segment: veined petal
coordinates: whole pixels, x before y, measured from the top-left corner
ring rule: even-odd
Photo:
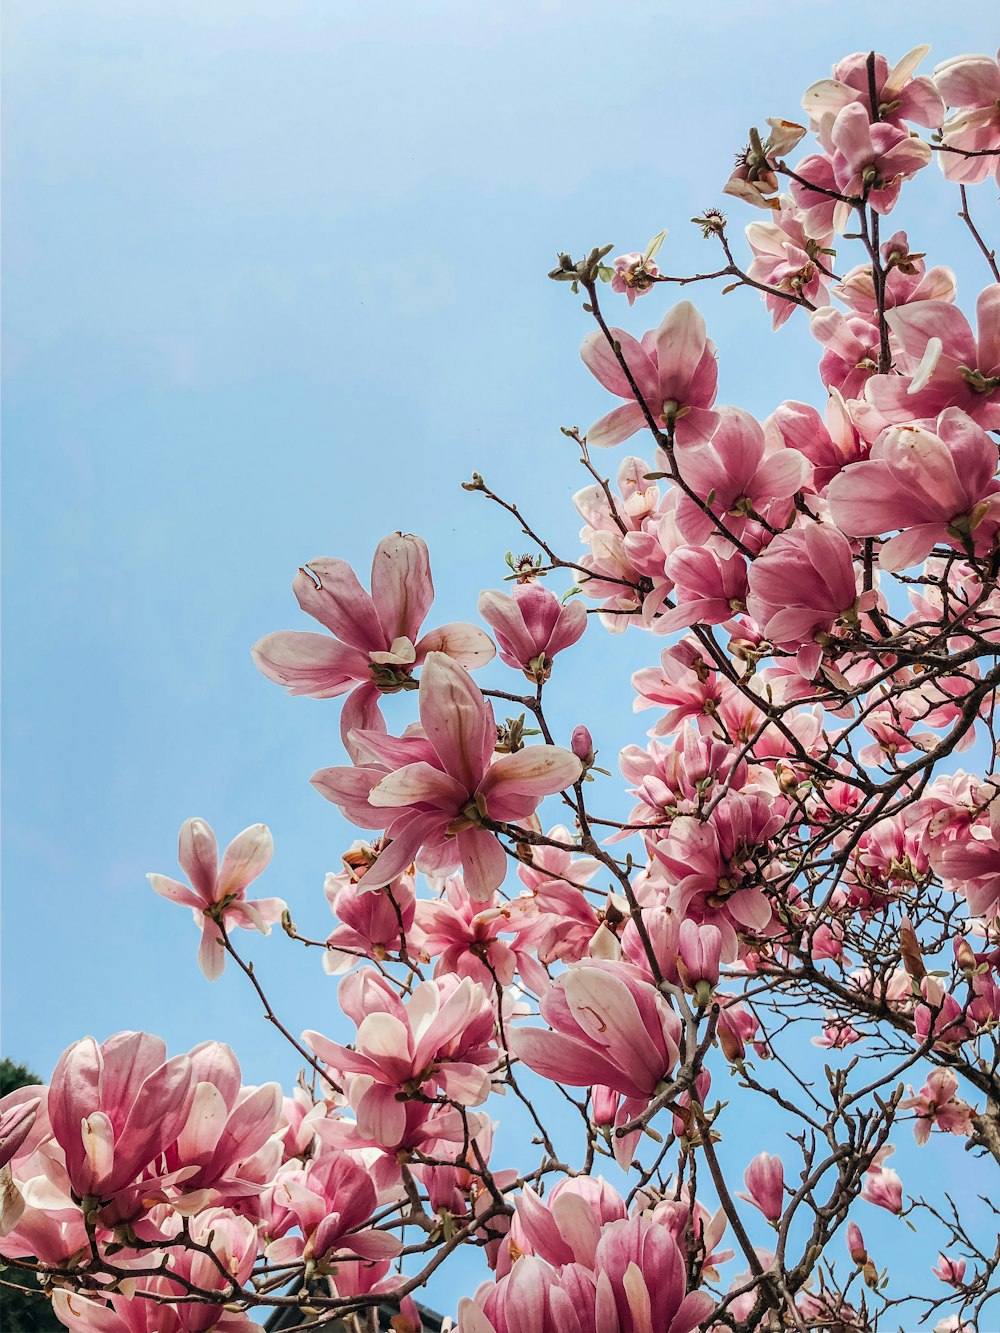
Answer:
[[[363,652],[328,636],[310,632],[278,631],[264,637],[250,650],[255,664],[267,678],[286,687],[291,694],[320,698],[335,697],[347,691],[354,683],[369,679],[368,658]]]
[[[434,592],[427,547],[422,538],[413,535],[393,534],[383,539],[378,545],[373,556],[371,588],[377,614],[388,643],[400,637],[415,642],[422,624],[433,602]]]
[[[448,774],[426,762],[418,762],[407,765],[385,776],[371,790],[369,801],[374,807],[401,807],[425,803],[440,809],[455,812],[468,800],[469,794],[465,787]]]

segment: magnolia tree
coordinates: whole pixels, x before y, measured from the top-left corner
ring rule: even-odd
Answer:
[[[253,648],[258,669],[294,694],[342,701],[343,758],[311,783],[365,833],[324,887],[337,924],[327,941],[302,938],[281,899],[250,896],[273,847],[262,823],[240,832],[223,852],[201,818],[180,829],[180,878],[150,875],[154,891],[194,912],[205,976],[238,966],[303,1065],[299,1087],[245,1086],[233,1051],[213,1040],[170,1058],[161,1039],[134,1031],[71,1045],[43,1089],[27,1087],[2,1099],[4,1282],[37,1274],[61,1323],[73,1330],[237,1331],[280,1309],[284,1327],[375,1326],[377,1306],[394,1306],[397,1333],[420,1330],[416,1295],[456,1251],[477,1251],[488,1279],[453,1302],[460,1333],[682,1333],[729,1330],[996,1329],[1000,1273],[994,1172],[1000,1164],[1000,778],[993,771],[1000,603],[1000,273],[969,188],[1000,178],[1000,65],[987,55],[957,56],[919,75],[920,47],[892,66],[879,54],[850,55],[804,93],[807,127],[776,118],[751,138],[723,192],[754,208],[744,260],[721,211],[694,219],[721,257],[713,271],[680,277],[660,271],[662,234],[643,253],[561,256],[552,277],[570,284],[594,322],[581,355],[613,402],[586,434],[572,430],[588,480],[576,496],[584,551],[562,551],[477,473],[464,487],[505,509],[531,542],[500,590],[481,593],[476,624],[434,625],[428,549],[418,536],[392,534],[376,545],[369,592],[343,559],[317,559],[298,572],[293,593],[318,628],[271,633]],[[761,293],[771,320],[818,342],[823,409],[790,398],[764,421],[717,401],[717,354],[696,307],[670,289],[715,280]],[[634,806],[625,817],[593,748],[600,717],[563,736],[550,718],[565,653],[612,661],[605,633],[645,632],[650,663],[627,686],[654,723],[617,761]],[[319,949],[355,1038],[289,1032],[235,936],[280,923],[291,940]],[[950,268],[932,265],[891,218],[909,181],[938,171],[986,284],[963,314]],[[880,1210],[930,1237],[941,1255],[922,1287],[893,1288],[872,1235]],[[972,1190],[933,1189],[935,1170],[904,1182],[889,1155],[912,1135],[930,1159],[961,1137]],[[612,309],[644,298],[659,323],[639,340],[615,326]],[[502,1106],[530,1122],[513,1159],[493,1146]],[[394,693],[410,706],[408,725],[390,730],[379,705]],[[495,653],[511,674],[492,690],[475,681]],[[630,443],[639,456],[597,454]]]

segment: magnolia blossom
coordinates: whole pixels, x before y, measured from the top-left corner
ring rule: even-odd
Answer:
[[[586,629],[587,611],[581,602],[574,599],[563,605],[552,592],[536,583],[515,584],[511,596],[496,590],[483,592],[479,599],[479,612],[497,635],[501,659],[509,666],[522,670],[530,681],[548,680],[554,655],[578,641]]]
[[[748,1192],[742,1192],[737,1195],[757,1207],[770,1222],[776,1223],[781,1216],[784,1205],[784,1169],[780,1158],[764,1152],[754,1158],[743,1175]]]
[[[488,1096],[491,1069],[497,1054],[493,1039],[495,1019],[484,987],[468,978],[443,977],[421,983],[405,1005],[390,986],[367,969],[344,978],[338,990],[339,1005],[358,1025],[354,1048],[343,1046],[314,1031],[306,1031],[304,1039],[337,1076],[351,1075],[349,1095],[361,1132],[389,1148],[399,1143],[406,1127],[406,1110],[398,1094],[414,1093],[424,1085],[441,1088],[448,1096],[466,1106],[478,1105]]]
[[[865,383],[865,396],[887,422],[908,423],[921,419],[930,422],[947,408],[960,408],[986,430],[1000,429],[1000,284],[992,284],[982,291],[976,301],[977,327],[975,335],[967,319],[956,306],[945,300],[924,300],[886,311],[886,322],[899,349],[895,364],[900,374],[874,376]]]
[[[859,597],[850,541],[832,527],[806,521],[777,536],[749,567],[747,609],[768,639],[789,650],[799,650],[800,665],[805,675],[815,675],[822,653],[822,642],[842,617],[856,620],[858,610],[871,608],[877,596],[872,590]]]
[[[855,53],[834,64],[831,77],[814,82],[803,95],[802,104],[821,143],[829,152],[834,146],[831,131],[842,108],[853,104],[858,105],[870,118],[899,126],[907,121],[935,129],[943,123],[944,107],[939,83],[926,76],[916,76],[915,71],[931,48],[921,44],[906,54],[891,69],[885,56],[876,52],[870,76],[868,52]],[[872,107],[870,77],[874,82],[876,105]]]
[[[146,876],[157,893],[170,900],[192,908],[195,922],[202,932],[198,964],[209,981],[221,975],[225,964],[224,943],[220,923],[228,930],[236,926],[269,934],[271,924],[280,919],[286,908],[285,900],[277,898],[249,900],[245,896],[249,884],[267,868],[273,852],[273,840],[269,829],[263,824],[252,825],[236,836],[227,847],[220,868],[216,835],[205,820],[194,818],[185,821],[180,830],[178,859],[190,882],[190,888],[167,876],[151,873]]]
[[[581,775],[581,761],[569,751],[552,745],[535,745],[495,758],[496,730],[492,709],[468,674],[443,653],[429,655],[419,682],[419,706],[422,734],[393,738],[374,732],[354,733],[375,761],[352,768],[328,768],[315,774],[312,783],[350,819],[364,827],[383,828],[389,842],[358,882],[360,888],[380,888],[405,872],[416,857],[421,868],[443,871],[461,863],[466,887],[474,901],[485,902],[505,878],[507,857],[495,834],[485,826],[486,821],[513,821],[530,815],[545,796],[571,786]]]
[[[1000,54],[997,59],[984,55],[963,55],[944,61],[934,69],[934,81],[941,96],[953,112],[943,124],[943,143],[946,150],[938,154],[939,163],[947,179],[968,184],[977,183],[994,174],[1000,184]]]
[[[997,450],[990,438],[964,413],[952,407],[939,415],[934,432],[914,425],[890,429],[873,449],[870,460],[853,465],[833,479],[827,496],[836,525],[851,536],[879,536],[896,529],[903,530],[881,546],[879,561],[884,570],[900,571],[924,559],[938,542],[987,550],[993,545],[1000,520],[1000,481],[996,480]]]
[[[164,1042],[145,1033],[122,1032],[99,1045],[92,1036],[75,1043],[63,1053],[53,1073],[48,1094],[48,1112],[53,1134],[64,1152],[66,1172],[76,1195],[105,1201],[132,1184],[142,1172],[172,1144],[187,1121],[195,1094],[194,1071],[187,1055],[167,1060]]]
[[[944,1132],[966,1136],[973,1132],[972,1109],[955,1096],[959,1086],[958,1079],[952,1070],[939,1066],[931,1072],[919,1093],[901,1101],[899,1105],[900,1110],[911,1109],[915,1111],[914,1135],[918,1144],[925,1145],[930,1137],[932,1125]]]
[[[372,560],[371,593],[365,592],[348,562],[340,559],[316,559],[300,570],[292,585],[301,609],[321,623],[333,637],[301,631],[280,631],[265,636],[253,648],[254,661],[262,673],[294,694],[326,699],[353,691],[342,716],[342,732],[346,742],[353,727],[377,725],[377,695],[415,688],[412,672],[432,652],[442,652],[471,670],[493,659],[495,649],[485,632],[467,623],[450,623],[420,635],[420,630],[435,596],[427,547],[420,537],[398,533],[386,537],[377,546]]]
[[[541,1000],[540,1011],[552,1031],[518,1027],[508,1034],[510,1048],[526,1065],[548,1078],[577,1087],[587,1087],[597,1083],[620,1093],[641,1110],[677,1064],[681,1020],[654,987],[632,976],[627,968],[591,959],[573,965],[555,981]]]
[[[714,345],[707,338],[703,317],[690,302],[682,301],[667,312],[657,330],[644,333],[641,342],[617,327],[611,331],[635,386],[634,390],[615,352],[601,330],[588,335],[581,346],[581,358],[604,387],[628,402],[596,422],[586,434],[591,446],[607,447],[621,443],[647,425],[646,410],[659,430],[673,431],[679,444],[695,444],[709,438],[717,416],[711,409],[716,394],[717,370]]]
[[[860,1196],[864,1200],[897,1214],[902,1211],[902,1183],[899,1176],[892,1168],[886,1167],[884,1163],[894,1150],[891,1145],[887,1145],[879,1150],[865,1176],[865,1185]]]

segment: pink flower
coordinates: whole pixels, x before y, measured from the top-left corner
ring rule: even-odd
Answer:
[[[340,874],[327,874],[324,885],[324,892],[332,912],[341,922],[327,938],[323,964],[325,972],[335,975],[346,972],[359,960],[370,957],[381,960],[389,956],[424,957],[421,931],[414,926],[416,896],[413,875],[405,874],[378,890],[358,890],[358,878],[375,861],[375,853],[365,844],[357,843],[351,853],[359,857],[358,864]]]
[[[846,105],[857,104],[873,119],[896,125],[911,122],[930,128],[939,128],[944,117],[944,102],[933,80],[925,76],[914,77],[914,71],[931,48],[923,44],[911,50],[891,68],[883,55],[875,54],[874,75],[876,106],[871,106],[868,53],[854,53],[833,66],[832,77],[812,84],[803,95],[802,104],[823,146],[829,151],[834,147],[830,132],[838,114]]]
[[[635,977],[630,967],[590,959],[572,966],[552,984],[541,1000],[540,1011],[551,1030],[520,1028],[509,1033],[510,1048],[527,1066],[547,1079],[577,1087],[604,1086],[622,1095],[643,1108],[676,1066],[681,1029],[679,1017],[653,986]]]
[[[887,421],[908,424],[916,420],[930,420],[949,407],[961,408],[985,430],[1000,429],[1000,283],[987,286],[977,298],[977,335],[959,309],[946,300],[923,301],[886,311],[886,320],[899,349],[895,365],[900,374],[875,376],[865,386],[865,396]]]
[[[466,671],[443,653],[430,653],[420,678],[419,707],[422,734],[395,738],[368,731],[355,733],[356,740],[366,746],[375,761],[366,765],[324,769],[313,776],[313,784],[354,822],[366,827],[383,828],[390,842],[358,882],[361,888],[380,888],[405,872],[419,853],[419,868],[440,871],[462,864],[466,887],[474,901],[486,902],[505,877],[507,861],[504,849],[485,821],[516,821],[531,815],[544,796],[563,790],[578,780],[582,769],[578,757],[557,746],[535,745],[495,758],[496,728],[491,707]]]
[[[684,920],[680,926],[678,940],[679,957],[678,970],[686,985],[695,991],[706,1004],[712,991],[718,983],[722,948],[722,936],[717,927],[711,924],[698,925],[693,920]]]
[[[266,1232],[271,1238],[266,1250],[268,1261],[275,1263],[293,1263],[301,1257],[318,1261],[346,1254],[372,1260],[395,1257],[402,1247],[398,1238],[365,1224],[370,1221],[377,1205],[377,1191],[370,1174],[361,1163],[346,1152],[324,1149],[320,1157],[302,1169],[288,1168],[279,1173],[269,1193]],[[295,1226],[301,1230],[300,1236],[286,1234]]]
[[[553,656],[580,640],[586,628],[587,612],[582,602],[572,599],[565,605],[549,590],[536,583],[514,585],[511,596],[499,591],[484,591],[479,597],[479,612],[496,634],[502,660],[509,666],[520,669],[529,680],[539,682],[549,679]]]
[[[613,261],[614,275],[611,279],[611,288],[615,293],[627,295],[628,305],[632,306],[637,296],[648,294],[655,284],[654,280],[659,274],[658,267],[644,254],[637,251],[617,256]]]
[[[169,877],[151,873],[146,876],[157,893],[170,900],[192,908],[195,921],[202,932],[198,963],[207,979],[216,979],[224,970],[225,958],[220,921],[228,931],[237,926],[268,934],[272,923],[280,919],[287,906],[283,899],[276,898],[249,900],[245,896],[249,884],[261,874],[270,861],[273,850],[273,836],[264,824],[254,824],[238,834],[227,847],[220,868],[217,842],[213,831],[206,821],[193,817],[180,826],[178,859],[190,882],[190,888]]]
[[[964,1283],[965,1274],[967,1265],[964,1259],[954,1259],[941,1253],[937,1265],[933,1266],[931,1270],[941,1281],[956,1287],[961,1287]]]
[[[689,546],[676,549],[665,563],[665,571],[674,584],[675,609],[663,611],[653,622],[652,627],[655,633],[668,633],[697,624],[725,624],[745,609],[747,590],[747,568],[745,558],[738,553],[727,559],[712,549]]]
[[[146,1033],[122,1032],[99,1045],[91,1036],[79,1041],[64,1051],[53,1073],[48,1094],[48,1112],[54,1136],[64,1150],[67,1175],[77,1197],[107,1200],[126,1188],[175,1141],[188,1118],[194,1095],[194,1072],[188,1056],[179,1056],[167,1061],[164,1042]]]
[[[706,1292],[686,1293],[685,1265],[681,1250],[668,1226],[639,1215],[630,1219],[612,1221],[601,1227],[591,1266],[575,1261],[554,1269],[532,1255],[525,1255],[495,1284],[483,1284],[473,1300],[466,1298],[459,1303],[459,1333],[613,1333],[691,1333],[706,1322],[714,1303]]]
[[[882,121],[872,124],[868,111],[858,102],[853,102],[839,111],[829,131],[834,150],[833,159],[834,176],[841,194],[860,198],[864,195],[875,212],[886,215],[894,207],[903,182],[929,163],[933,155],[930,146],[921,139],[910,135],[904,130]]]
[[[888,430],[873,449],[871,458],[845,469],[830,485],[828,496],[832,517],[839,528],[852,536],[879,536],[896,528],[903,531],[882,546],[879,559],[883,568],[894,573],[924,560],[939,541],[952,545],[973,544],[979,551],[991,548],[1000,520],[1000,482],[996,481],[997,447],[965,413],[950,407],[937,420],[935,433],[921,427],[899,427]]]
[[[820,495],[824,495],[831,480],[845,467],[867,456],[869,446],[861,439],[844,399],[837,388],[831,388],[824,417],[808,404],[792,401],[781,404],[764,424],[765,436],[779,436],[784,445],[801,453],[812,465],[810,488]]]
[[[258,1087],[242,1087],[240,1067],[232,1050],[222,1043],[210,1041],[200,1045],[189,1053],[195,1092],[187,1119],[166,1154],[166,1163],[171,1172],[184,1170],[181,1186],[184,1195],[206,1190],[206,1199],[214,1203],[240,1201],[245,1209],[253,1196],[259,1195],[281,1162],[281,1144],[271,1137],[279,1130],[282,1111],[282,1088],[274,1081]]]
[[[423,935],[424,948],[430,958],[437,957],[435,976],[451,974],[470,977],[492,991],[497,985],[508,986],[519,972],[524,983],[534,990],[542,990],[549,984],[546,972],[519,941],[513,944],[500,938],[501,933],[516,931],[524,923],[525,905],[531,901],[527,895],[508,904],[496,898],[486,904],[473,905],[459,875],[447,881],[442,897],[433,902],[421,901],[417,906],[417,919]],[[530,929],[524,933],[531,939]]]
[[[0,1168],[7,1165],[26,1139],[34,1123],[41,1101],[41,1096],[5,1107],[0,1101]]]
[[[823,651],[816,639],[828,636],[838,621],[845,618],[855,619],[858,597],[852,548],[846,537],[836,529],[807,520],[774,538],[765,551],[752,562],[748,573],[749,593],[747,609],[767,639],[788,650],[800,650],[800,668],[807,677],[815,674]],[[868,592],[860,600],[870,606],[877,595]]]
[[[939,1067],[932,1071],[918,1094],[912,1095],[899,1103],[899,1110],[911,1109],[915,1111],[914,1136],[918,1144],[922,1146],[930,1139],[932,1124],[943,1132],[966,1136],[973,1132],[972,1108],[955,1097],[958,1087],[958,1079],[950,1069]]]
[[[993,172],[1000,184],[1000,60],[983,55],[963,55],[944,61],[935,68],[934,81],[942,97],[955,112],[943,124],[943,145],[952,150],[939,153],[939,162],[947,179],[968,184],[982,181]]]
[[[684,493],[677,504],[677,524],[685,540],[692,545],[708,544],[727,556],[732,554],[732,543],[720,531],[705,508],[721,518],[727,530],[736,537],[759,544],[760,525],[754,520],[761,517],[775,526],[782,526],[791,510],[791,497],[807,483],[811,470],[808,461],[794,449],[783,447],[778,440],[766,441],[763,430],[750,414],[735,408],[724,408],[718,413],[719,424],[709,443],[684,452],[680,467],[684,481],[704,501],[704,508]]]
[[[949,888],[965,897],[973,914],[977,916],[993,917],[1000,914],[1000,802],[994,802],[990,808],[990,820],[988,825],[972,824],[967,838],[959,838],[943,844],[932,844],[931,858],[935,868],[941,874]]]
[[[902,1213],[902,1185],[899,1175],[892,1169],[884,1166],[884,1162],[894,1150],[890,1144],[879,1150],[871,1166],[865,1174],[866,1183],[860,1197],[895,1214]]]
[[[820,361],[820,377],[827,389],[838,391],[844,399],[853,400],[861,397],[869,380],[878,372],[880,344],[879,331],[874,319],[856,314],[845,314],[840,310],[828,307],[819,309],[810,316],[810,330],[825,349]],[[857,409],[852,403],[852,410],[856,415]]]
[[[784,1205],[784,1182],[783,1165],[780,1158],[764,1152],[755,1157],[746,1169],[744,1176],[747,1192],[741,1192],[736,1196],[756,1206],[770,1222],[776,1223],[781,1216]]]
[[[418,984],[405,1005],[390,986],[368,968],[345,977],[338,990],[339,1005],[359,1028],[352,1049],[341,1045],[311,1030],[303,1038],[336,1075],[350,1075],[348,1094],[362,1135],[395,1150],[406,1128],[405,1097],[424,1088],[438,1088],[462,1105],[475,1106],[485,1100],[490,1088],[490,1073],[498,1054],[493,1039],[495,1020],[492,1005],[482,986],[468,978],[443,977]]]
[[[776,329],[782,326],[797,308],[796,303],[777,293],[784,293],[791,297],[803,297],[816,307],[829,305],[827,289],[831,281],[828,272],[829,255],[823,254],[832,241],[832,233],[816,237],[808,234],[796,206],[786,199],[786,206],[776,212],[772,223],[754,222],[746,227],[747,240],[755,256],[749,270],[749,277],[773,289],[764,293],[764,302],[772,317],[772,327]]]
[[[675,429],[678,444],[697,443],[709,438],[717,416],[710,409],[715,400],[717,375],[714,345],[707,338],[703,318],[691,303],[684,300],[667,312],[657,330],[644,333],[641,342],[619,328],[611,330],[647,409],[660,429]],[[628,402],[596,422],[586,434],[589,445],[607,447],[619,444],[647,425],[646,417],[613,350],[600,329],[586,337],[581,348],[581,358],[605,388]]]
[[[426,543],[419,537],[397,533],[381,540],[373,555],[370,595],[361,586],[351,566],[342,559],[318,559],[305,566],[293,581],[293,590],[302,610],[320,622],[333,636],[297,631],[280,631],[265,636],[251,650],[260,672],[294,694],[320,698],[335,697],[354,690],[342,716],[342,733],[346,739],[353,727],[376,725],[377,695],[415,688],[412,672],[432,652],[443,652],[471,670],[492,660],[495,649],[485,632],[467,623],[448,624],[420,636],[420,629],[433,601],[434,591]]]

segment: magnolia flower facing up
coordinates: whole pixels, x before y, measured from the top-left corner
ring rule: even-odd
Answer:
[[[227,847],[220,868],[217,842],[213,831],[205,820],[195,818],[185,821],[180,830],[178,859],[190,882],[190,888],[167,876],[151,873],[146,876],[156,892],[167,899],[192,908],[195,921],[202,931],[198,965],[209,981],[221,975],[225,964],[225,948],[220,923],[229,931],[233,928],[256,929],[265,935],[286,909],[285,901],[278,898],[247,900],[246,893],[249,884],[261,874],[270,862],[273,850],[273,840],[269,829],[263,824],[252,825],[236,836]]]
[[[321,623],[332,636],[300,631],[280,631],[265,636],[251,650],[260,672],[293,693],[322,699],[353,691],[342,715],[342,734],[346,742],[353,727],[378,725],[377,695],[416,688],[413,672],[431,652],[442,652],[471,670],[492,660],[496,649],[483,631],[466,623],[450,623],[420,635],[420,630],[435,596],[427,547],[420,537],[398,533],[381,540],[373,556],[370,594],[363,589],[349,563],[340,559],[316,559],[300,570],[292,585],[301,609]]]
[[[432,653],[426,661],[419,686],[419,708],[422,734],[395,738],[368,731],[354,733],[356,740],[368,750],[374,762],[353,768],[327,768],[314,775],[312,783],[353,821],[364,827],[384,829],[388,844],[358,882],[360,888],[379,888],[400,876],[417,857],[418,868],[439,872],[461,865],[471,899],[484,903],[505,879],[507,855],[486,821],[516,822],[532,814],[543,798],[573,785],[583,770],[579,759],[569,751],[552,745],[534,745],[498,757],[494,756],[497,734],[492,709],[467,672],[442,653]]]

